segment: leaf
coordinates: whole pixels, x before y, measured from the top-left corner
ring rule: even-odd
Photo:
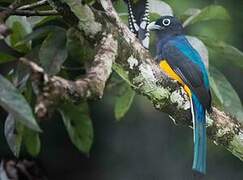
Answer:
[[[18,51],[9,46],[5,40],[0,40],[0,53],[7,54],[17,58],[20,57],[24,56],[26,54],[22,53],[21,53]]]
[[[127,6],[124,1],[125,0],[118,0],[114,2],[114,7],[118,13],[122,13],[127,12]]]
[[[150,21],[152,22],[158,20],[160,17],[160,15],[156,13],[150,13]]]
[[[214,79],[210,76],[209,77],[210,85],[213,98],[214,103],[219,106],[222,107],[223,105],[223,99],[222,95],[219,91],[218,86],[217,88],[217,84]],[[219,103],[217,101],[218,99]],[[217,97],[214,97],[215,96]]]
[[[89,5],[83,5],[81,0],[63,0],[70,8],[71,10],[79,20],[78,26],[84,31],[86,35],[93,36],[100,32],[101,30],[101,24],[97,22],[96,23],[95,17],[92,11],[88,6]],[[107,2],[105,1],[100,1],[101,4]],[[91,22],[93,23],[90,23]]]
[[[65,103],[60,106],[59,111],[62,117],[65,126],[68,132],[70,138],[73,144],[82,152],[88,155],[93,141],[93,131],[92,122],[89,115],[87,103],[83,103],[79,105],[76,106],[71,103]]]
[[[87,5],[83,5],[81,1],[82,0],[63,0],[63,2],[64,2],[69,6],[71,10],[76,16],[80,21],[84,21],[80,23],[83,23],[88,22],[90,20],[94,20],[94,16],[92,12],[89,8],[87,8],[88,6]]]
[[[243,110],[241,101],[238,95],[230,83],[222,73],[215,68],[211,67],[209,68],[210,74],[210,83],[214,85],[211,87],[214,93],[217,97],[221,103],[225,111],[235,116],[239,120],[243,118]]]
[[[124,84],[124,86],[122,86],[122,91],[123,91],[121,95],[117,96],[115,106],[115,116],[117,120],[118,121],[122,119],[120,118],[123,118],[130,108],[131,105],[135,96],[135,92],[128,84]]]
[[[34,26],[36,28],[42,27],[43,26],[52,25],[60,22],[61,20],[62,22],[63,23],[62,19],[63,20],[61,16],[47,16],[43,17],[38,17],[35,22],[33,20],[32,22],[32,26]],[[58,27],[57,25],[56,27]]]
[[[171,7],[166,2],[159,0],[148,0],[150,8],[150,12],[152,13],[159,14],[161,16],[173,16],[173,11]]]
[[[180,21],[183,22],[191,16],[194,16],[200,13],[202,11],[200,9],[196,8],[188,8],[184,13],[179,16]]]
[[[211,49],[218,54],[216,55],[219,56],[220,61],[225,60],[227,60],[230,65],[234,65],[238,67],[243,68],[243,52],[238,49],[237,48],[222,41],[217,40],[209,38],[204,36],[204,37],[199,36],[199,40],[200,39],[205,43],[207,47]]]
[[[25,36],[22,40],[17,43],[17,45],[20,45],[28,42],[35,39],[44,37],[46,36],[51,32],[56,33],[54,32],[62,31],[66,30],[62,28],[57,26],[50,25],[48,26],[41,27],[37,29]]]
[[[125,82],[127,82],[130,86],[135,87],[130,81],[128,76],[127,72],[123,70],[123,69],[119,64],[113,63],[112,68]]]
[[[23,40],[24,37],[32,31],[31,25],[30,24],[27,20],[26,17],[12,16],[7,20],[7,25],[11,28],[12,32],[8,39],[9,42],[12,47],[22,52],[26,52],[31,49],[31,44],[30,42],[23,44],[18,44],[18,42]]]
[[[15,119],[20,121],[25,125],[30,128],[36,131],[41,131],[34,117],[31,109],[29,105],[26,100],[12,84],[6,79],[2,76],[0,74],[0,85],[1,83],[0,90],[0,106],[1,106],[7,111],[13,115]]]
[[[53,25],[57,22],[58,22],[62,21],[63,24],[63,22],[61,16],[29,16],[31,17],[27,17],[28,22],[30,23],[34,30],[35,29],[45,26],[52,25]],[[46,6],[47,7],[46,10],[50,9]],[[44,10],[43,7],[42,9]]]
[[[24,126],[19,122],[15,120],[13,115],[11,114],[9,114],[5,122],[4,132],[5,136],[5,137],[10,148],[13,153],[16,157],[19,157],[19,155],[21,147],[23,135]]]
[[[15,60],[16,58],[11,55],[6,53],[0,52],[0,64],[3,63],[4,63]]]
[[[191,25],[198,22],[212,20],[230,20],[231,18],[228,12],[224,7],[217,5],[211,5],[207,7],[206,7],[200,11],[198,11],[193,15],[186,19],[183,24],[184,27]]]
[[[93,60],[95,52],[94,48],[90,44],[90,43],[85,40],[80,34],[80,32],[73,28],[69,28],[67,32],[67,46],[69,57],[72,58],[73,61],[78,61],[79,63]],[[85,47],[87,48],[82,48]]]
[[[15,69],[14,75],[13,76],[12,81],[15,87],[18,88],[19,92],[24,92],[26,100],[30,103],[31,101],[30,102],[27,96],[28,93],[25,92],[27,92],[27,88],[26,86],[29,79],[30,75],[29,69],[26,69],[23,64],[18,64],[16,68]],[[29,87],[30,90],[33,87]],[[33,96],[32,93],[31,96]]]
[[[23,142],[25,146],[28,153],[33,156],[37,156],[39,153],[41,148],[41,144],[40,140],[39,133],[30,129],[26,128],[25,127],[24,132]]]
[[[84,3],[90,5],[94,4],[96,1],[97,0],[84,0]]]
[[[45,71],[50,75],[54,75],[58,73],[60,70],[62,65],[66,59],[68,54],[67,52],[66,41],[66,36],[65,31],[57,31],[57,32],[49,34],[42,44],[39,52],[39,56],[40,62]]]

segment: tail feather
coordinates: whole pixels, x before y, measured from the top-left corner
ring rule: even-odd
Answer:
[[[129,28],[137,37],[140,41],[140,42],[144,47],[148,49],[149,47],[149,32],[147,28],[148,25],[150,20],[149,19],[149,4],[148,0],[141,0],[137,2],[134,2],[130,0],[125,0],[126,4],[127,2],[128,12],[128,20]]]
[[[193,165],[192,169],[200,173],[205,174],[206,172],[206,144],[207,146],[206,137],[206,130],[205,123],[206,125],[205,114],[205,110],[201,103],[199,101],[197,97],[193,94],[192,95],[192,100],[191,98],[192,106],[193,123],[194,139],[194,156]]]

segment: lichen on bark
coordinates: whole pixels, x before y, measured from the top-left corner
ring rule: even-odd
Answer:
[[[135,37],[122,22],[114,9],[111,0],[104,1],[102,0],[100,2],[103,7],[102,13],[99,11],[88,10],[87,12],[95,15],[89,20],[91,24],[93,22],[103,25],[101,29],[98,28],[99,32],[94,33],[92,26],[77,26],[80,31],[86,31],[87,37],[90,32],[94,36],[88,37],[95,43],[99,43],[103,36],[111,33],[118,45],[117,57],[114,63],[113,61],[113,69],[125,79],[137,93],[144,95],[151,101],[155,108],[170,115],[174,120],[175,118],[177,124],[190,126],[192,125],[190,108],[189,107],[189,99],[184,91],[177,82],[175,82],[168,77],[163,73],[155,62],[153,58],[149,55],[148,51],[144,49]],[[234,118],[214,107],[213,108],[213,113],[209,115],[208,128],[208,137],[217,144],[223,146],[230,151],[236,156],[242,160],[243,154],[243,126]],[[78,20],[78,24],[83,22],[83,20],[76,8],[72,7],[68,9],[71,9]],[[73,6],[73,3],[79,2],[79,0],[64,0],[64,2],[68,2],[68,6]],[[107,51],[114,51],[113,46]],[[70,12],[62,15],[65,17]],[[80,5],[79,4],[80,9],[85,8]]]

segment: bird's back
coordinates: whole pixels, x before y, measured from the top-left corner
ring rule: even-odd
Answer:
[[[170,66],[175,72],[184,82],[197,96],[205,108],[206,109],[210,110],[211,104],[211,97],[209,87],[209,82],[206,68],[204,64],[202,59],[199,54],[191,45],[184,35],[179,36],[174,36],[165,38],[160,40],[162,42],[158,42],[157,53],[157,58],[160,62],[160,60],[166,60]]]

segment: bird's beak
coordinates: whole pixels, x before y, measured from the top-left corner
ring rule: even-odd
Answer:
[[[160,26],[155,24],[155,20],[154,22],[151,22],[147,27],[147,28],[149,31],[156,30],[160,30],[163,28]]]

